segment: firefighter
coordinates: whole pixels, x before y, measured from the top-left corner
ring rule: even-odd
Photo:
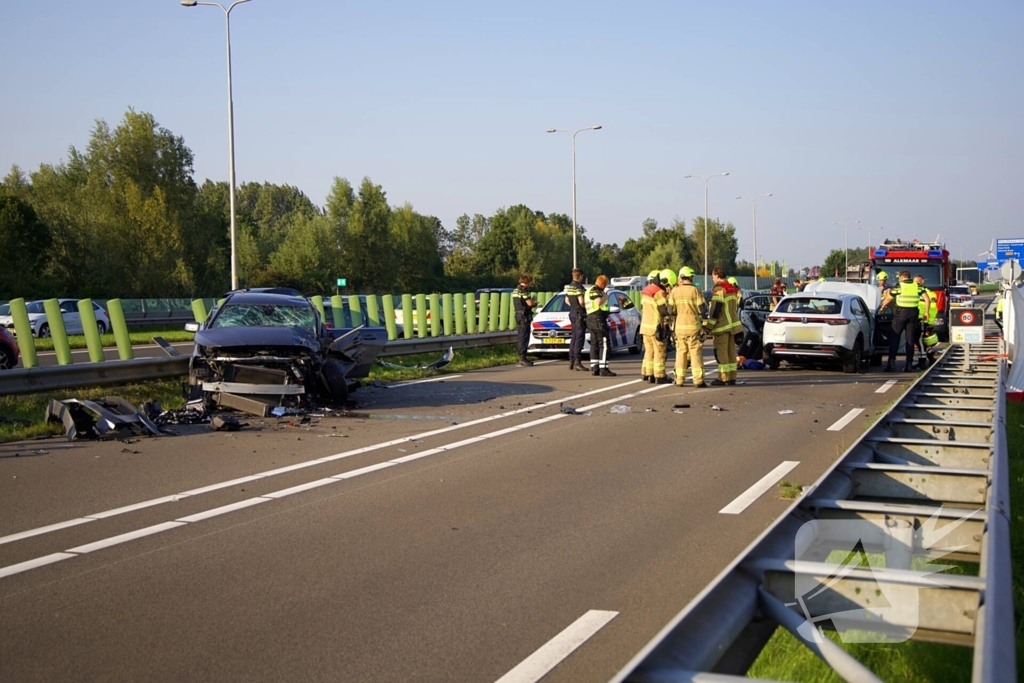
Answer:
[[[919,362],[920,369],[925,369],[934,362],[934,344],[926,344],[926,339],[934,335],[933,327],[937,319],[938,309],[938,298],[936,293],[925,286],[925,278],[921,275],[915,275],[914,282],[922,289],[926,296],[927,302],[923,299],[919,306],[920,329],[919,344],[921,355]]]
[[[710,383],[715,386],[735,385],[738,364],[736,350],[738,344],[742,337],[741,322],[738,315],[738,289],[726,280],[723,267],[717,266],[712,271],[713,283],[712,298],[708,320],[704,324],[706,329],[712,334],[715,352],[718,365],[719,377]]]
[[[669,297],[669,307],[675,317],[674,333],[676,346],[674,376],[676,386],[683,386],[688,363],[691,368],[692,378],[695,388],[706,388],[702,355],[703,341],[703,334],[701,330],[701,321],[708,311],[703,293],[693,284],[694,270],[686,265],[678,273],[678,283],[671,291]]]
[[[572,271],[572,282],[565,287],[565,299],[569,307],[569,316],[571,327],[571,335],[569,353],[569,370],[586,370],[581,357],[586,330],[585,288],[582,283],[583,275],[581,269],[575,268]]]
[[[518,365],[522,367],[532,366],[533,362],[526,358],[531,332],[531,328],[535,303],[533,295],[530,291],[532,280],[529,275],[522,275],[519,279],[519,286],[513,290],[512,295],[518,334],[517,343],[519,359]]]
[[[647,279],[647,285],[654,284],[658,284],[660,279],[660,270],[653,270],[648,274]]]
[[[649,283],[642,291],[641,308],[642,314],[640,332],[644,340],[644,355],[641,371],[641,380],[655,384],[662,384],[670,382],[666,377],[665,366],[667,347],[666,320],[669,314],[666,289],[676,281],[675,273],[668,269],[658,272],[658,281]]]
[[[888,284],[888,274],[884,271],[880,271],[876,276],[877,284],[883,295],[884,295],[887,290],[892,287]]]
[[[906,362],[903,372],[913,372],[913,367],[915,343],[919,335],[920,320],[919,315],[919,305],[924,299],[926,316],[930,310],[930,300],[921,288],[911,278],[909,271],[900,271],[898,285],[891,287],[886,291],[881,306],[883,310],[895,302],[896,311],[892,324],[892,332],[889,338],[889,354],[885,372],[895,372],[895,360],[898,350],[900,334],[905,332],[906,336],[905,344]]]
[[[590,368],[593,376],[616,376],[616,374],[608,369],[607,356],[610,344],[608,337],[609,330],[607,320],[610,310],[608,299],[605,289],[608,283],[608,278],[602,274],[597,277],[594,285],[587,293],[585,297],[587,330],[590,334]]]

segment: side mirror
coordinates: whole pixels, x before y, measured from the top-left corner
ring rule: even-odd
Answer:
[[[200,324],[196,322],[189,322],[185,324],[184,329],[189,332],[195,333],[200,330]]]
[[[611,306],[609,309],[610,313],[619,313],[621,310],[621,308],[617,306]]]

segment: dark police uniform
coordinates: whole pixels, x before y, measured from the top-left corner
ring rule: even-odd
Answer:
[[[920,334],[920,322],[919,307],[923,299],[927,298],[926,290],[912,281],[900,281],[898,285],[889,288],[889,294],[895,299],[896,311],[892,324],[892,334],[889,339],[889,352],[886,370],[891,371],[895,369],[895,359],[897,355],[900,335],[905,332],[905,346],[906,362],[905,371],[911,371],[913,364],[915,343]]]
[[[583,369],[581,355],[586,332],[586,312],[585,305],[579,303],[579,298],[585,296],[586,291],[582,283],[574,281],[565,286],[564,293],[569,300],[570,309],[569,318],[571,325],[571,335],[569,353],[570,369],[574,368]]]
[[[587,293],[585,298],[587,330],[590,334],[590,347],[591,369],[593,375],[615,376],[608,368],[607,358],[609,343],[608,339],[609,329],[607,319],[611,311],[607,299],[601,302],[606,292],[595,285]]]
[[[534,307],[533,303],[528,303],[527,299],[534,299],[527,286],[519,285],[513,290],[512,295],[518,332],[517,344],[520,363],[529,363],[526,357],[530,338]]]

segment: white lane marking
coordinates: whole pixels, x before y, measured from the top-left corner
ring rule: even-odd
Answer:
[[[443,446],[392,461],[386,461],[304,484],[277,491],[252,499],[224,506],[173,521],[152,526],[67,550],[68,553],[83,554],[165,531],[197,521],[254,505],[265,500],[276,499],[359,476],[431,455],[448,451],[463,446],[519,431],[567,417],[563,412],[554,415]],[[583,412],[667,388],[673,385],[658,385],[579,408]],[[31,569],[35,566],[29,562],[0,569],[0,577]]]
[[[556,359],[550,359],[552,360],[539,361],[535,361],[534,364],[535,366],[540,365],[542,365],[556,362],[558,360]]]
[[[859,415],[864,412],[864,409],[860,408],[851,409],[847,414],[832,425],[826,429],[828,431],[839,431],[852,422]]]
[[[890,389],[896,384],[897,384],[898,380],[893,379],[889,380],[876,390],[875,393],[880,394],[886,393]]]
[[[0,545],[51,532],[89,522],[96,521],[92,518],[78,518],[50,525],[43,527],[2,537],[0,537]]]
[[[541,679],[619,614],[615,611],[590,610],[499,679],[496,683],[534,683]]]
[[[390,389],[403,387],[426,383],[438,382],[464,376],[461,374],[453,374],[451,375],[445,375],[433,378],[410,381],[396,384],[385,385],[385,387]]]
[[[417,434],[300,463],[175,494],[85,516],[89,520],[101,519],[187,497],[215,491],[260,479],[370,452],[416,440],[424,439],[458,430],[579,399],[596,394],[614,390],[640,382],[639,378],[618,384],[600,388],[535,405],[528,406],[486,417]],[[67,522],[55,524],[28,530],[0,538],[0,545],[22,539],[47,533],[62,528]]]
[[[6,567],[0,568],[0,579],[5,577],[64,560],[76,557],[76,555],[68,553],[55,553],[49,555]]]
[[[784,461],[719,512],[723,514],[738,514],[742,512],[757,499],[771,488],[789,472],[801,463],[797,461]]]
[[[173,521],[155,525],[116,536],[104,539],[88,544],[69,549],[66,552],[77,554],[85,554],[158,533],[185,525],[185,522],[179,522]]]
[[[272,499],[268,497],[256,497],[208,510],[189,516],[180,518],[174,521],[189,523],[194,523],[262,503],[268,502]]]

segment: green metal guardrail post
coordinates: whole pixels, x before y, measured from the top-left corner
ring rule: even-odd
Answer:
[[[443,319],[443,332],[444,336],[451,336],[454,331],[454,319],[452,307],[453,305],[453,298],[451,294],[446,293],[441,296],[441,304]]]
[[[207,309],[204,300],[200,299],[192,300],[191,306],[196,323],[202,324],[207,319]]]
[[[405,339],[413,339],[414,317],[412,295],[408,294],[403,294],[401,298],[403,326],[403,335]]]
[[[321,320],[326,320],[324,305],[323,304],[323,297],[320,295],[316,295],[311,297],[310,296],[310,300],[318,311],[320,316]]]
[[[87,345],[90,361],[94,363],[101,362],[105,360],[102,344],[95,315],[95,310],[91,299],[84,299],[79,301],[77,305]]]
[[[332,318],[331,323],[334,328],[344,328],[344,321],[343,298],[339,295],[334,295],[330,297],[332,312]]]
[[[50,299],[43,302],[47,320],[44,324],[48,325],[57,359],[59,365],[70,365],[73,361],[59,303],[57,299]]]
[[[441,318],[442,314],[440,307],[439,295],[436,293],[431,293],[428,298],[430,315],[429,324],[431,337],[436,337],[440,336],[442,320]]]
[[[24,298],[16,298],[9,302],[10,310],[14,323],[23,368],[35,368],[38,364],[31,324],[29,320]]]
[[[351,322],[353,327],[357,327],[365,323],[365,319],[362,312],[358,295],[349,295],[348,299]]]
[[[639,310],[641,308],[642,292],[634,289],[629,291],[629,297],[633,302],[635,307]]]
[[[490,293],[490,306],[487,332],[493,332],[498,331],[498,322],[500,314],[501,300],[502,295],[498,292]]]
[[[113,299],[108,301],[108,314],[110,318],[118,350],[120,360],[132,360],[134,356],[129,333],[122,305],[120,299]]]
[[[534,296],[536,303],[535,311],[538,310],[544,306],[547,302],[549,296],[547,292],[535,292]]]
[[[463,335],[466,331],[466,315],[465,298],[462,293],[457,293],[453,295],[454,318],[454,333],[457,335]],[[445,334],[448,334],[447,329]]]
[[[465,304],[466,310],[465,314],[466,318],[466,334],[475,334],[477,327],[477,315],[475,293],[467,293],[465,296]]]
[[[509,330],[513,330],[517,329],[517,325],[515,317],[515,309],[514,305],[510,302],[505,318],[505,329]],[[540,310],[538,308],[534,310]]]
[[[367,325],[379,327],[381,323],[377,298],[377,295],[367,295],[366,299],[367,307]]]
[[[481,296],[479,304],[479,320],[476,332],[479,333],[485,333],[488,329],[488,325],[490,309],[490,302],[491,298],[489,294],[484,293]]]
[[[499,306],[499,317],[497,330],[500,331],[507,329],[507,325],[509,314],[509,309],[512,308],[511,301],[511,294],[506,292],[501,294]]]
[[[397,330],[394,303],[392,295],[382,295],[382,300],[384,312],[384,324],[387,330],[388,340],[392,341],[397,339]]]
[[[415,297],[416,319],[415,317],[416,327],[416,334],[417,338],[427,338],[427,302],[425,294],[417,294]]]

